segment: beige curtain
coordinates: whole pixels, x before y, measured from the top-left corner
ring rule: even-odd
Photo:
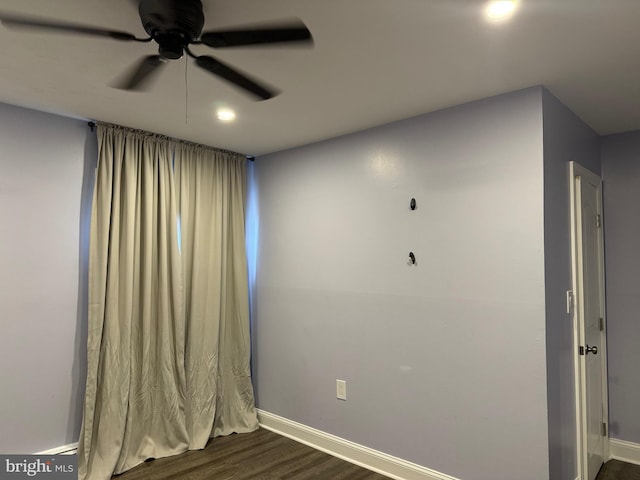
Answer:
[[[256,430],[257,424],[249,365],[250,347],[248,288],[244,222],[245,201],[246,159],[239,155],[188,144],[179,144],[176,149],[175,162],[176,185],[178,191],[187,322],[185,367],[187,383],[187,413],[191,448],[202,448],[213,431],[215,436]]]
[[[204,447],[209,436],[255,430],[257,423],[249,374],[248,299],[244,246],[244,163],[235,155],[183,145],[164,138],[112,126],[98,125],[99,156],[92,215],[89,272],[88,372],[83,424],[78,450],[80,479],[105,480],[150,458],[158,458]],[[199,169],[229,176],[225,178],[198,180]],[[178,185],[173,167],[174,155],[179,179]],[[226,185],[229,190],[220,192],[217,185]],[[212,206],[208,201],[215,198],[222,201]]]

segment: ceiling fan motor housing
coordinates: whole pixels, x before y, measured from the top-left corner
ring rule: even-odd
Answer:
[[[178,59],[182,57],[185,48],[200,37],[204,23],[204,15],[201,0],[141,0],[139,4],[139,13],[144,29],[159,45],[159,54],[163,57],[169,59]]]

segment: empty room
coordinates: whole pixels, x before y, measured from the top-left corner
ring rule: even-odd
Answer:
[[[277,0],[2,0],[0,7],[0,428],[0,479],[48,477],[49,465],[61,466],[51,478],[116,479],[593,480],[640,480],[640,321],[640,255],[640,1],[606,0]]]

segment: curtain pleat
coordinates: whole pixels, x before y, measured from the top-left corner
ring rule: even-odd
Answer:
[[[245,159],[235,154],[170,141],[164,138],[112,126],[98,125],[99,158],[92,210],[89,269],[88,371],[83,424],[78,448],[80,480],[106,480],[150,458],[158,458],[204,447],[211,436],[252,431],[258,427],[249,367],[250,348],[247,269],[244,241]]]

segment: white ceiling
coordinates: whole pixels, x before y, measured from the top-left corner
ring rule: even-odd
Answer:
[[[156,53],[153,44],[119,42],[115,40],[9,30],[0,26],[0,101],[61,114],[116,123],[253,155],[257,155],[305,144],[497,94],[541,83],[600,134],[640,129],[640,0],[522,0],[514,18],[507,24],[490,24],[483,19],[483,0],[204,0],[206,30],[294,17],[302,18],[314,35],[315,48],[253,48],[212,50],[204,46],[193,46],[195,53],[212,55],[282,90],[281,96],[260,103],[195,66],[191,60],[174,61],[166,67],[149,93],[127,92],[111,89],[108,85],[142,56]],[[133,0],[1,0],[0,10],[128,31],[145,37]],[[221,124],[212,113],[218,104],[234,108],[239,116],[233,124]]]

